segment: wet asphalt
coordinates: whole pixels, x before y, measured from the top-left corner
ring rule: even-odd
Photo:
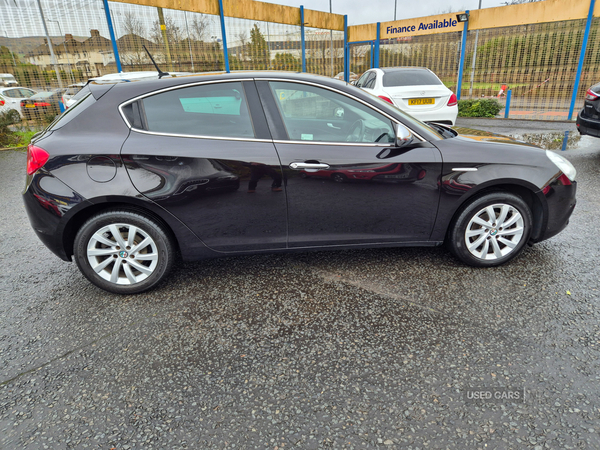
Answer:
[[[0,152],[0,194],[3,199],[0,244],[0,448],[5,449],[159,449],[417,448],[494,449],[598,448],[600,440],[600,336],[599,249],[595,231],[600,220],[600,139],[588,138],[577,149],[562,152],[578,169],[578,205],[566,231],[529,249],[513,263],[494,269],[474,269],[460,264],[444,249],[384,249],[238,257],[177,265],[168,281],[152,292],[134,296],[112,296],[90,285],[72,264],[58,259],[38,241],[29,225],[19,194],[24,186],[25,153],[17,151]],[[505,398],[474,400],[467,398],[474,392],[503,392]],[[499,388],[511,388],[512,400]]]

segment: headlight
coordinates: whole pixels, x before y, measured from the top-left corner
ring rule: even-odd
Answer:
[[[562,156],[549,150],[546,150],[546,153],[549,159],[568,177],[570,181],[574,182],[576,177],[576,170],[572,164],[568,160]]]

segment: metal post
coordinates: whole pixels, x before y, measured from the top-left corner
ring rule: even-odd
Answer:
[[[505,109],[505,113],[504,118],[509,118],[510,106],[511,98],[512,94],[512,90],[509,89],[507,92]]]
[[[577,96],[583,67],[589,34],[593,17],[594,8],[595,4],[595,0],[590,0],[590,6],[587,19],[586,26],[581,49],[580,54],[579,62],[576,75],[575,84],[573,90],[571,102],[568,115],[568,120],[572,120],[573,113]]]
[[[379,68],[380,45],[380,36],[381,32],[380,27],[381,29],[379,21],[377,24],[376,40],[375,44],[374,55],[373,67],[378,68]]]
[[[230,68],[228,58],[228,53],[226,37],[225,16],[224,18],[223,4],[222,0],[219,0],[219,5],[220,17],[222,37],[223,49],[225,68],[226,72],[230,74]]]
[[[184,17],[186,26],[186,30],[188,35],[188,44],[190,55],[192,72],[194,72],[194,64],[192,51],[191,42],[191,37],[189,31],[188,23],[187,18],[187,13],[188,12],[184,11]]]
[[[344,81],[349,82],[349,55],[348,34],[348,24],[347,15],[344,15]]]
[[[461,52],[459,68],[458,76],[457,89],[456,95],[458,100],[460,100],[463,73],[466,45],[467,34],[468,28],[468,19],[464,24],[462,39],[461,46]],[[469,10],[465,11],[468,17]]]
[[[476,62],[478,39],[479,30],[476,30],[474,49],[472,60],[471,74],[470,78],[469,97],[472,98],[473,84],[474,74]],[[478,9],[480,10],[481,8],[481,4],[482,0],[479,0],[479,5]]]
[[[55,72],[57,76],[57,80],[59,85],[59,88],[63,88],[62,80],[60,76],[60,72],[56,62],[56,58],[54,53],[52,43],[48,31],[45,18],[43,12],[41,5],[40,0],[37,0],[37,2],[44,29],[47,39],[50,53],[51,57],[51,62],[54,67]]]
[[[105,13],[108,27],[112,44],[113,50],[118,72],[120,73],[122,72],[122,68],[114,31],[110,12],[108,2],[108,0],[103,0]]]
[[[71,66],[70,59],[66,46],[66,42],[64,40],[63,42],[63,46],[67,60],[68,66],[71,76],[72,83],[75,83],[75,81],[73,73]],[[61,36],[64,36],[58,20],[48,19],[46,20],[49,21],[57,23]]]
[[[305,45],[305,38],[304,17],[304,8],[301,4],[300,8],[301,34],[301,45],[302,67],[302,72],[306,72],[306,66]]]
[[[171,56],[170,49],[164,16],[162,7],[157,7],[158,14],[160,27],[161,32],[166,51],[167,66],[169,71],[173,71],[172,61]]]
[[[333,32],[334,31],[330,30],[330,50],[331,70],[331,75],[332,79],[335,75],[334,70],[334,60],[333,51],[334,53],[333,44]],[[330,14],[332,14],[332,0],[329,1],[330,9]]]

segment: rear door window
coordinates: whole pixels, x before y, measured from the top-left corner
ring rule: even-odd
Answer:
[[[148,131],[178,135],[209,136],[243,138],[254,138],[255,134],[246,99],[245,93],[241,82],[223,82],[225,83],[207,84],[171,90],[143,98],[142,102]]]

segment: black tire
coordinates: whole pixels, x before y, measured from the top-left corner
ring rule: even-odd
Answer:
[[[74,254],[77,265],[84,276],[94,284],[104,290],[118,294],[137,294],[152,288],[162,281],[171,270],[175,257],[175,248],[169,234],[155,221],[139,213],[123,210],[111,210],[92,216],[79,230],[74,241]],[[134,233],[128,238],[133,229]],[[137,247],[145,242],[143,246]]]
[[[513,194],[504,192],[494,192],[482,196],[469,203],[460,213],[451,225],[447,235],[447,244],[451,252],[461,261],[471,266],[482,267],[498,266],[507,262],[519,255],[529,240],[532,227],[532,214],[529,207],[522,198]],[[490,220],[490,211],[494,217]],[[489,223],[484,227],[483,223]]]
[[[339,173],[335,173],[331,175],[331,179],[336,182],[339,183],[344,183],[347,179],[347,177],[343,174]]]

